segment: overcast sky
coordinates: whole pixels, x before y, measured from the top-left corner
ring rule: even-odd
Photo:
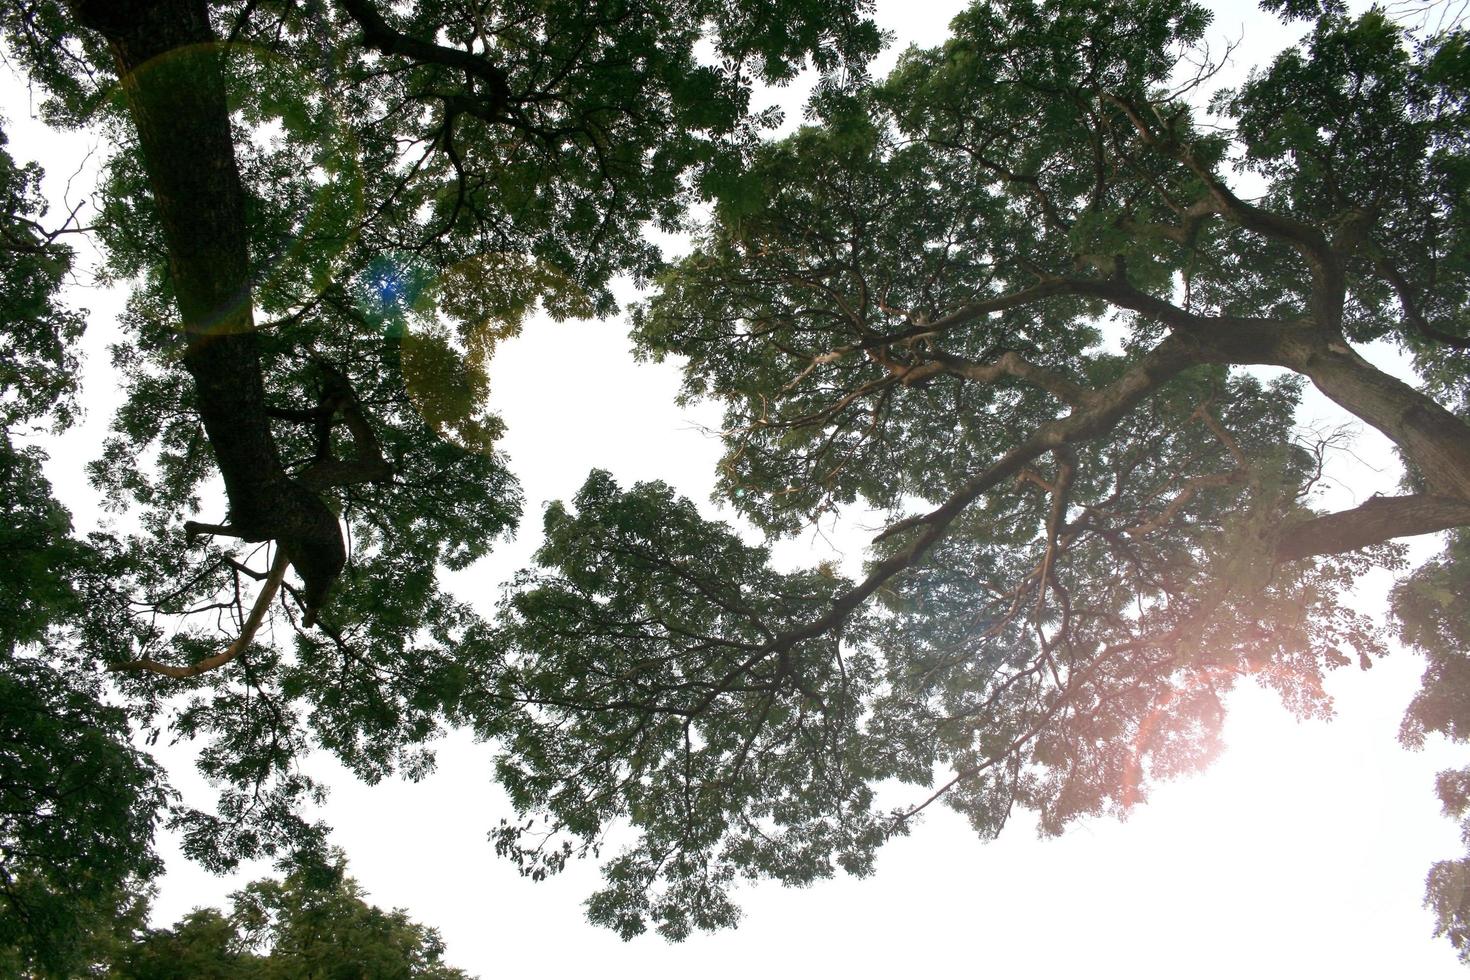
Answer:
[[[1457,977],[1463,974],[1448,943],[1431,940],[1432,919],[1420,906],[1429,863],[1463,853],[1454,824],[1439,815],[1433,773],[1464,762],[1465,753],[1437,745],[1417,754],[1399,749],[1394,736],[1423,664],[1399,650],[1370,671],[1342,670],[1330,680],[1339,715],[1332,723],[1296,723],[1264,692],[1246,687],[1231,698],[1224,756],[1205,774],[1162,787],[1126,821],[1082,820],[1058,840],[1037,840],[1033,823],[1021,814],[997,841],[982,844],[950,811],[933,810],[911,837],[888,844],[869,880],[840,879],[798,891],[763,884],[739,895],[747,916],[738,930],[672,945],[650,936],[626,944],[584,922],[580,903],[598,882],[595,865],[576,866],[560,878],[534,885],[494,857],[485,833],[511,810],[490,781],[492,749],[455,736],[443,742],[438,771],[422,783],[363,787],[326,758],[312,763],[334,788],[324,814],[371,899],[442,930],[451,963],[486,978],[523,975],[665,978],[823,975],[945,974],[1052,977]],[[661,478],[702,504],[708,500],[719,445],[701,430],[717,416],[675,407],[676,368],[632,362],[623,322],[557,324],[538,319],[498,350],[492,371],[493,405],[509,426],[503,445],[525,490],[527,510],[520,538],[454,581],[456,590],[490,604],[501,580],[526,563],[537,543],[542,505],[573,494],[592,466],[610,470],[622,483]],[[115,328],[120,296],[79,286],[70,300],[92,311],[86,383],[87,421],[54,447],[50,474],[83,529],[98,519],[95,497],[80,478],[80,465],[97,447],[112,407],[103,347]],[[96,139],[85,134],[48,134],[31,116],[30,98],[18,78],[0,77],[13,157],[43,162],[54,200]],[[271,868],[256,864],[230,880],[209,877],[183,861],[165,838],[169,868],[155,906],[155,921],[165,925],[197,905],[221,904],[228,892]],[[1240,40],[1233,78],[1289,40],[1292,33],[1247,5],[1218,4],[1216,40]],[[940,42],[958,0],[879,0],[879,19],[904,45]],[[849,527],[782,547],[782,561],[806,566],[827,557],[833,540],[847,561],[861,560],[860,537]],[[1347,502],[1393,486],[1397,473],[1342,461],[1336,474]],[[174,784],[187,792],[201,790],[185,750],[171,754]],[[1380,575],[1362,588],[1362,605],[1381,610],[1388,580]],[[1385,443],[1369,432],[1357,453],[1368,461],[1391,459]],[[1331,405],[1313,398],[1303,421],[1330,421]],[[1374,350],[1369,356],[1392,369],[1393,353]],[[799,104],[799,91],[771,94],[785,104]],[[73,201],[85,193],[85,172],[71,187]]]

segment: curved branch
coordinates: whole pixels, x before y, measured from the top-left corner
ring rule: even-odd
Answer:
[[[1382,253],[1373,256],[1374,265],[1393,288],[1405,317],[1411,326],[1425,338],[1460,351],[1470,351],[1470,337],[1461,337],[1446,333],[1430,324],[1413,298],[1411,286],[1397,268]]]
[[[286,549],[278,547],[275,559],[238,637],[222,652],[186,666],[168,664],[146,658],[113,665],[108,669],[113,672],[130,671],[142,671],[178,679],[185,679],[197,676],[225,665],[234,660],[253,640],[271,604],[281,587],[289,561]]]
[[[393,29],[369,0],[341,0],[341,6],[362,31],[364,44],[369,48],[385,54],[401,56],[420,64],[432,64],[459,70],[488,84],[493,111],[503,113],[508,110],[511,100],[507,73],[502,69],[476,53],[421,40]]]

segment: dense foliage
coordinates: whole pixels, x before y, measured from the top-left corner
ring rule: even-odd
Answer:
[[[1449,550],[1403,578],[1394,596],[1397,631],[1431,663],[1403,736],[1466,735],[1470,405],[1466,399],[1470,273],[1470,48],[1461,29],[1410,32],[1378,9],[1353,17],[1334,4],[1267,4],[1313,25],[1306,39],[1208,103],[1207,10],[1184,0],[977,2],[941,48],[909,51],[884,81],[861,71],[880,40],[858,4],[829,0],[274,2],[19,0],[0,13],[9,51],[49,93],[50,121],[100,127],[112,139],[95,227],[111,276],[134,287],[114,365],[126,398],[90,475],[122,531],[76,537],[20,428],[70,420],[80,317],[53,302],[69,253],[42,223],[35,172],[2,162],[4,528],[18,588],[1,598],[7,753],[1,940],[42,969],[63,969],[64,937],[96,934],[88,908],[126,920],[161,815],[210,868],[285,850],[324,855],[302,755],[326,748],[364,780],[428,771],[434,734],[464,724],[502,748],[498,774],[518,811],[492,837],[533,878],[604,848],[611,825],[626,820],[637,839],[610,859],[590,917],[630,937],[652,926],[671,939],[736,920],[728,889],[742,876],[797,883],[871,868],[876,848],[940,800],[993,836],[1020,805],[1055,834],[1080,815],[1126,811],[1157,780],[1200,766],[1214,754],[1224,695],[1244,677],[1269,685],[1300,715],[1325,714],[1324,672],[1382,655],[1385,630],[1346,598],[1366,570],[1402,567],[1401,537],[1451,530]],[[545,543],[493,617],[445,592],[439,572],[469,567],[515,526],[521,503],[485,405],[495,347],[539,307],[555,317],[608,315],[616,275],[654,286],[633,320],[643,356],[681,359],[686,397],[724,405],[720,498],[772,539],[858,503],[888,515],[862,577],[771,568],[768,552],[655,483],[621,488],[604,472],[545,515]],[[1397,444],[1404,491],[1333,513],[1322,480],[1347,436],[1301,431],[1295,409],[1307,383]],[[203,912],[138,947],[138,962],[178,947],[256,969],[233,930],[291,919],[301,878],[248,892],[232,917]],[[775,142],[749,112],[750,85],[787,79],[807,61],[823,71],[805,128]],[[199,738],[198,766],[221,791],[215,803],[174,800],[130,736]],[[1450,939],[1470,950],[1469,862],[1445,862],[1430,874],[1430,899]],[[338,873],[338,911],[438,957],[417,926],[368,914]],[[1374,340],[1406,350],[1423,385],[1387,376],[1358,352]],[[648,226],[694,230],[693,252],[666,264]],[[1465,772],[1439,785],[1451,814],[1468,813]],[[78,876],[68,854],[124,855]],[[879,784],[909,793],[897,808],[879,803]],[[697,228],[686,213],[701,198],[714,208]]]
[[[755,151],[745,176],[636,318],[636,338],[647,357],[683,359],[687,398],[725,405],[719,496],[768,535],[787,535],[856,502],[889,514],[861,582],[797,576],[761,583],[733,530],[701,521],[657,486],[618,492],[594,477],[572,517],[553,509],[538,571],[522,580],[501,621],[506,697],[536,706],[512,717],[505,770],[518,806],[548,821],[504,828],[499,847],[542,871],[599,842],[612,814],[631,818],[640,843],[613,859],[591,913],[626,934],[733,921],[726,890],[741,875],[797,882],[870,867],[875,847],[941,800],[989,837],[1022,805],[1052,834],[1080,815],[1121,812],[1145,797],[1149,783],[1202,765],[1216,751],[1223,696],[1244,677],[1272,687],[1297,714],[1325,715],[1324,672],[1386,653],[1382,626],[1358,611],[1347,590],[1370,567],[1402,567],[1395,538],[1464,525],[1470,517],[1470,429],[1466,425],[1466,54],[1462,33],[1413,39],[1382,13],[1323,13],[1305,42],[1214,99],[1208,121],[1191,109],[1212,68],[1194,61],[1209,15],[1188,3],[1016,3],[980,3],[958,18],[946,46],[908,53],[888,80],[867,89],[818,93],[814,124]],[[1431,655],[1429,683],[1405,725],[1406,739],[1463,731],[1465,570],[1455,549],[1403,582],[1395,612],[1404,638]],[[1405,493],[1332,514],[1322,481],[1346,435],[1299,430],[1295,411],[1305,381],[1396,442],[1406,462]],[[1445,929],[1463,944],[1464,866],[1439,865],[1429,887]],[[1375,339],[1406,349],[1426,384],[1418,390],[1375,369],[1353,347]],[[874,786],[896,779],[920,788],[896,810],[875,805]],[[766,604],[808,581],[822,585],[821,602]],[[1460,773],[1442,783],[1451,812],[1465,813]],[[1285,368],[1266,381],[1248,365]]]
[[[159,870],[152,846],[156,814],[169,798],[158,767],[132,745],[126,712],[107,702],[101,675],[91,668],[93,657],[129,655],[127,618],[111,579],[125,569],[116,542],[99,536],[83,541],[73,536],[70,520],[41,471],[45,456],[30,436],[67,427],[75,419],[76,344],[84,318],[55,304],[54,294],[70,267],[71,253],[56,230],[46,231],[37,168],[16,166],[9,154],[0,149],[0,321],[6,325],[0,345],[0,556],[6,570],[0,605],[0,969],[14,976],[29,968],[62,974],[73,971],[88,953],[79,938],[112,919],[131,888]]]
[[[255,880],[232,895],[229,911],[198,907],[167,929],[146,925],[152,891],[136,881],[118,895],[117,908],[78,923],[64,965],[16,958],[17,950],[0,944],[0,957],[8,976],[104,977],[126,980],[317,980],[324,978],[373,978],[377,980],[469,980],[468,974],[444,964],[444,944],[436,931],[411,921],[401,909],[388,912],[368,903],[360,886],[346,874],[346,863],[340,852],[330,852],[324,861],[288,863],[284,877]]]
[[[517,522],[520,492],[493,445],[501,424],[483,408],[489,353],[537,304],[558,317],[609,312],[612,275],[650,276],[658,261],[644,226],[675,224],[696,187],[719,187],[765,122],[747,112],[751,84],[788,78],[805,63],[858,70],[880,39],[850,4],[826,0],[766,0],[733,6],[701,0],[630,4],[424,2],[407,11],[378,3],[23,3],[0,10],[8,52],[50,96],[42,110],[55,125],[100,127],[112,140],[93,228],[107,256],[106,274],[133,284],[124,338],[111,352],[125,401],[90,473],[122,529],[112,538],[78,541],[42,478],[35,441],[13,445],[11,432],[48,412],[58,425],[70,420],[80,316],[52,302],[67,267],[69,220],[42,225],[35,171],[4,165],[4,510],[8,577],[4,614],[7,753],[5,838],[6,932],[62,934],[20,904],[61,889],[58,911],[155,870],[149,846],[155,821],[166,815],[193,857],[218,870],[259,854],[321,849],[324,831],[306,811],[322,790],[297,765],[306,750],[326,748],[364,779],[423,774],[434,760],[426,745],[484,684],[483,651],[466,643],[480,619],[438,585],[440,570],[467,567]],[[130,747],[129,732],[199,740],[198,768],[220,789],[216,802],[169,799],[148,759]],[[81,781],[63,800],[77,812],[56,820],[44,791]]]
[[[203,976],[223,980],[293,980],[368,977],[384,980],[469,980],[469,975],[443,963],[444,945],[437,932],[412,921],[401,909],[387,912],[367,902],[359,885],[346,874],[345,859],[338,853],[330,854],[326,863],[291,866],[284,878],[253,881],[231,897],[231,910],[196,909],[169,929],[141,929],[118,942],[107,966],[109,975],[124,980],[189,980]]]

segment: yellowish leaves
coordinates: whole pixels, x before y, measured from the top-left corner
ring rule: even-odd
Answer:
[[[417,305],[435,310],[454,325],[452,329],[441,321],[404,332],[401,347],[401,362],[408,393],[422,418],[438,435],[474,452],[489,452],[502,427],[485,409],[490,389],[490,364],[499,343],[519,335],[527,317],[540,305],[555,319],[592,316],[593,302],[574,280],[559,271],[520,254],[486,253],[449,267],[429,286]]]

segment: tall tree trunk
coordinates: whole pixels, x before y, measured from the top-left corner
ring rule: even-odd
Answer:
[[[237,168],[221,66],[222,51],[211,29],[205,0],[71,0],[80,22],[104,35],[113,53],[160,219],[181,317],[189,335],[183,361],[195,384],[198,409],[225,484],[231,532],[248,541],[277,540],[302,580],[310,616],[319,607],[346,560],[339,520],[322,498],[286,473],[270,429],[253,318],[244,189]]]

